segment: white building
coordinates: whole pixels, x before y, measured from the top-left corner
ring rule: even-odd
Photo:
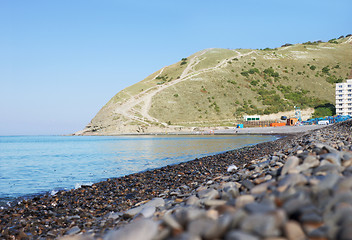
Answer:
[[[247,121],[259,121],[260,120],[260,116],[258,115],[246,115],[245,117],[244,115],[244,120]]]
[[[352,79],[348,79],[345,83],[337,83],[336,86],[336,114],[339,115],[348,115],[352,116]]]

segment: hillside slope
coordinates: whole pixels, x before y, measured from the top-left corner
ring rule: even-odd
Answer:
[[[276,49],[253,50],[249,49],[207,49],[196,53],[172,65],[163,68],[152,74],[142,81],[119,92],[101,109],[84,130],[76,134],[110,134],[156,132],[163,132],[181,128],[180,127],[219,126],[232,124],[244,114],[258,114],[262,115],[292,110],[295,105],[303,109],[312,108],[325,104],[334,104],[335,94],[334,83],[343,81],[350,75],[352,64],[352,36],[344,38],[333,39],[328,42],[310,42],[292,45],[288,44]]]

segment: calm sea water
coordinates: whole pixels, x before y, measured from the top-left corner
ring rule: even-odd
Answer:
[[[201,157],[267,141],[276,140],[275,136],[257,136],[250,135],[246,136],[120,136],[116,137],[86,136],[81,137],[75,136],[10,136],[0,137],[0,205],[19,197],[28,196],[59,190],[76,188],[83,184],[91,184],[109,178],[116,177],[186,161]]]

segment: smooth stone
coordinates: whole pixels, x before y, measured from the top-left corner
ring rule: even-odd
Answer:
[[[240,209],[236,211],[237,212],[231,214],[232,222],[231,220],[231,225],[230,227],[231,229],[238,228],[240,224],[248,215],[246,211],[241,208]]]
[[[270,165],[270,161],[268,160],[264,161],[259,163],[257,163],[257,167],[261,168],[262,169],[268,167]],[[274,162],[278,160],[273,160]]]
[[[304,214],[300,217],[300,221],[303,222],[308,222],[312,223],[316,222],[318,223],[322,222],[322,217],[316,213],[312,212],[308,213],[302,213]]]
[[[213,229],[217,230],[216,229],[216,221],[212,219],[206,218],[200,218],[193,221],[191,221],[187,227],[188,232],[192,234],[193,235],[197,235],[202,237],[203,239],[208,232],[209,231],[214,231]]]
[[[145,218],[149,218],[153,216],[156,210],[157,209],[153,206],[147,206],[143,208],[142,211],[141,210],[139,214],[142,214]]]
[[[319,166],[320,162],[317,158],[316,156],[309,155],[303,160],[303,164],[308,166],[312,168],[315,167]]]
[[[227,172],[232,173],[230,172],[234,172],[239,169],[238,168],[238,167],[234,165],[230,165],[227,169]]]
[[[287,160],[283,167],[281,171],[281,174],[282,176],[286,174],[291,170],[296,168],[299,164],[299,160],[300,161],[298,157],[294,156],[290,156]]]
[[[210,180],[206,182],[206,185],[211,185],[215,182],[212,180]]]
[[[347,177],[343,179],[337,184],[335,191],[337,193],[341,193],[349,191],[351,191],[352,187],[352,176],[348,177]]]
[[[130,209],[125,212],[124,212],[123,216],[126,217],[133,217],[140,213],[144,208],[151,207],[158,208],[156,207],[161,207],[165,206],[165,200],[161,198],[155,198],[150,201],[144,204],[137,207],[133,208]]]
[[[237,230],[233,230],[229,232],[228,232],[225,237],[225,240],[257,240],[261,239],[259,237],[243,231]]]
[[[94,234],[79,234],[77,235],[68,235],[58,238],[58,240],[94,240],[93,235]],[[51,237],[47,239],[56,239],[56,234],[47,233],[47,236],[45,237]],[[28,236],[24,236],[23,239],[29,239],[29,237]],[[16,236],[19,238],[20,240],[20,236]],[[43,238],[38,238],[41,239],[45,239]]]
[[[245,231],[248,232],[252,232],[263,237],[276,237],[280,235],[279,223],[277,221],[275,217],[275,216],[267,214],[251,214],[245,218],[241,224],[240,228]]]
[[[75,226],[73,227],[66,232],[67,235],[73,235],[78,233],[82,230],[77,226]]]
[[[286,175],[279,181],[278,186],[279,187],[285,187],[285,190],[287,187],[299,185],[304,185],[308,182],[307,177],[301,174],[297,174],[298,173],[294,174],[290,174]]]
[[[247,204],[244,207],[244,208],[248,213],[252,214],[259,213],[257,214],[262,214],[272,212],[276,210],[276,208],[274,204],[269,202],[265,203],[265,202],[260,203],[254,202]]]
[[[221,184],[220,189],[225,192],[228,192],[229,190],[234,188],[237,189],[237,184],[234,182],[228,182]]]
[[[342,164],[342,166],[346,168],[352,166],[352,159],[351,159],[344,161]]]
[[[179,223],[183,226],[186,226],[187,223],[192,221],[196,219],[204,217],[206,215],[206,211],[202,209],[190,207],[188,208],[181,208],[176,210],[174,214],[174,216],[178,222]]]
[[[222,193],[222,196],[226,196],[225,195],[229,198],[227,199],[233,199],[240,195],[239,190],[236,188],[232,188],[227,191]]]
[[[186,202],[186,205],[199,205],[200,201],[199,198],[198,198],[194,195],[193,195],[189,197]]]
[[[323,149],[327,150],[329,153],[338,153],[339,151],[332,147],[328,145],[324,144]]]
[[[322,163],[323,162],[325,161],[322,161],[320,165],[320,166],[316,168],[313,170],[313,174],[323,173],[328,172],[335,174],[338,174],[340,170],[339,166],[326,161],[325,163]]]
[[[322,156],[324,159],[324,160],[328,161],[333,164],[335,164],[339,166],[341,166],[341,161],[340,154],[338,153],[329,153],[327,154],[326,154]]]
[[[299,212],[299,210],[303,208],[312,204],[311,201],[311,199],[304,194],[302,193],[303,194],[298,194],[298,196],[295,196],[288,200],[284,202],[283,206],[282,207],[287,213],[289,215]]]
[[[224,215],[215,222],[217,223],[213,225],[205,231],[203,235],[204,239],[208,239],[210,240],[215,239],[219,239],[223,237],[229,228],[231,223],[232,219],[229,215]]]
[[[284,226],[284,228],[285,234],[288,240],[302,240],[306,239],[305,233],[304,233],[303,229],[302,229],[300,224],[295,221],[291,220],[292,221],[288,221]]]
[[[205,212],[205,214],[206,218],[213,219],[213,220],[217,220],[219,218],[219,214],[218,211],[212,208],[208,210]]]
[[[205,206],[210,207],[214,207],[218,206],[225,205],[227,201],[223,200],[215,200],[209,199],[211,200],[206,200],[203,202]]]
[[[242,195],[236,198],[235,206],[240,208],[246,205],[246,204],[254,202],[255,199],[254,196],[250,195]]]
[[[255,186],[256,187],[254,187],[250,190],[251,194],[260,194],[266,192],[269,187],[274,185],[275,183],[275,182],[273,179],[272,181],[268,181]]]
[[[197,194],[200,199],[205,199],[203,198],[210,199],[215,199],[219,197],[219,192],[217,190],[210,188],[211,189],[206,189],[199,192]]]
[[[339,233],[338,234],[338,239],[341,240],[351,240],[352,232],[352,223],[351,225],[342,227]]]
[[[343,151],[342,156],[340,155],[342,159],[344,161],[352,160],[352,152],[344,152]]]
[[[171,214],[166,214],[163,216],[163,220],[165,223],[167,225],[173,229],[181,230],[182,228],[182,227]]]
[[[115,220],[123,215],[123,213],[119,212],[110,212],[107,216],[108,220],[109,218]]]
[[[252,182],[247,179],[246,178],[243,182],[242,180],[242,186],[243,186],[248,189],[250,190],[255,186]]]
[[[155,222],[149,219],[140,219],[124,226],[119,229],[115,231],[114,230],[109,232],[104,239],[105,240],[121,240],[119,239],[128,240],[137,240],[135,239],[151,240],[157,234],[158,230],[158,224]]]
[[[309,222],[305,222],[303,223],[302,224],[302,228],[303,228],[305,233],[309,236],[314,232],[316,232],[318,228],[319,228],[323,225],[322,221],[321,223],[313,223]]]
[[[200,236],[194,235],[190,233],[186,232],[182,233],[176,237],[172,238],[172,240],[202,240]],[[160,238],[163,239],[167,239],[165,238]]]
[[[284,164],[280,162],[276,162],[275,165],[280,167],[284,166]]]
[[[327,238],[327,231],[328,229],[324,226],[320,226],[322,227],[319,227],[315,229],[308,233],[308,237],[314,239],[322,239]]]
[[[318,191],[320,191],[326,189],[333,189],[340,178],[339,175],[333,174],[327,174],[327,175],[323,177],[320,181],[315,187]]]

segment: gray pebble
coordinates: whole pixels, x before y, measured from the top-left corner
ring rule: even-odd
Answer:
[[[225,240],[257,240],[261,239],[259,237],[243,231],[237,230],[233,230],[229,232],[228,232],[225,237]]]
[[[157,233],[158,228],[158,224],[155,222],[149,219],[140,219],[142,220],[137,220],[121,228],[116,231],[110,231],[110,232],[105,238],[104,236],[104,240],[121,240],[119,239],[128,240],[137,240],[135,239],[151,240]]]

